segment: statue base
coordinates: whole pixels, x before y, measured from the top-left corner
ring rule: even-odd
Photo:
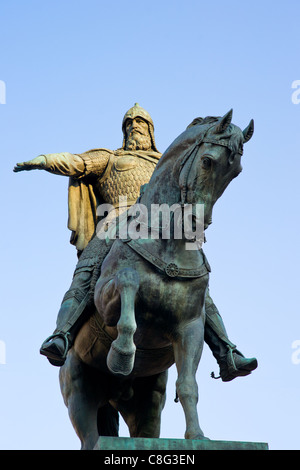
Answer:
[[[186,451],[213,450],[268,450],[268,444],[259,442],[222,441],[212,440],[173,439],[167,438],[136,438],[114,437],[101,436],[93,450],[118,451],[179,451],[177,450]]]

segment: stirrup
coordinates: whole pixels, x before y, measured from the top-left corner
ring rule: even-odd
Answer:
[[[242,354],[238,351],[237,350],[235,345],[233,346],[229,346],[231,345],[227,344],[228,351],[225,357],[223,358],[227,361],[226,362],[228,369],[230,372],[238,370],[235,364],[233,353],[236,352],[242,356]],[[214,379],[218,379],[222,378],[221,375],[220,373],[220,375],[216,377],[214,372],[211,372],[210,376]]]
[[[213,371],[210,376],[215,379],[221,378],[224,382],[230,381],[237,377],[248,376],[257,366],[257,358],[245,358],[243,354],[235,348],[228,346],[228,352],[219,363],[220,367],[220,374],[217,378]],[[239,357],[245,362],[241,364],[237,364],[236,361]],[[234,358],[234,353],[238,357]]]
[[[68,337],[70,334],[69,332],[65,333],[59,332],[51,335],[43,342],[41,348],[40,347],[40,352],[42,355],[46,355],[48,357],[43,350],[44,345],[52,340],[56,338],[61,338],[64,340],[65,346],[64,350],[61,356],[62,357],[57,358],[60,360],[65,361],[70,345],[70,343]],[[54,359],[54,357],[50,357],[49,355],[50,359]]]

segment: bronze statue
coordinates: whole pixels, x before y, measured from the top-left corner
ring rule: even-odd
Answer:
[[[96,234],[97,208],[101,202],[110,202],[116,207],[119,195],[126,195],[130,206],[139,197],[139,188],[150,180],[139,200],[147,206],[153,202],[174,202],[178,195],[180,178],[182,203],[200,200],[205,203],[206,227],[210,224],[212,206],[232,179],[238,174],[242,143],[248,141],[253,132],[253,121],[243,133],[231,123],[231,112],[222,118],[197,118],[188,128],[167,150],[163,156],[157,151],[154,139],[154,127],[150,115],[136,104],[125,114],[122,126],[124,138],[122,148],[114,152],[106,149],[97,149],[79,155],[65,154],[49,154],[15,166],[15,171],[39,169],[70,176],[69,195],[69,227],[72,231],[71,243],[76,245],[79,257],[71,287],[64,297],[58,317],[56,331],[42,344],[41,353],[46,355],[52,364],[61,366],[61,384],[64,397],[84,448],[89,448],[96,434],[117,435],[117,410],[121,412],[129,426],[131,435],[159,435],[160,413],[164,402],[166,371],[175,360],[179,373],[177,388],[180,401],[185,404],[185,397],[181,384],[187,364],[180,365],[179,353],[184,344],[179,344],[179,325],[195,338],[193,347],[197,353],[193,360],[195,366],[200,357],[204,337],[220,366],[220,376],[224,382],[248,374],[257,367],[256,358],[246,359],[229,340],[221,318],[207,290],[209,266],[201,249],[187,255],[183,261],[180,243],[174,240],[156,245],[146,241],[141,242],[99,239]],[[169,277],[157,272],[141,261],[141,254],[146,248],[152,256],[171,261],[167,265],[174,265],[174,249],[179,252],[178,262],[184,264],[183,272],[193,271],[201,274],[187,280],[178,273]],[[93,423],[91,418],[81,430],[81,416],[77,416],[75,410],[79,398],[84,409],[98,418]],[[186,437],[204,436],[186,408],[187,426]],[[145,385],[149,388],[149,399],[143,403],[138,397]],[[202,183],[192,191],[188,179],[193,175]],[[181,308],[173,304],[176,298],[186,299]],[[148,424],[147,415],[153,413],[158,417]],[[121,335],[124,328],[131,331],[129,337]],[[136,418],[144,407],[149,407],[142,417]],[[195,390],[193,374],[190,369],[191,386]],[[211,177],[218,181],[212,192]],[[94,429],[93,438],[87,438],[92,425]],[[90,365],[99,369],[98,373],[90,371]],[[137,327],[133,343],[132,338],[136,319]],[[134,299],[137,291],[139,300],[138,308]],[[123,313],[122,302],[129,306]],[[110,373],[106,365],[106,357],[109,350],[108,362]],[[172,323],[166,324],[165,313]],[[163,298],[171,299],[165,306]],[[130,397],[135,394],[134,407]],[[119,332],[120,336],[110,347]],[[117,206],[119,214],[124,209]],[[185,325],[188,318],[192,325]],[[108,383],[104,387],[104,375]],[[209,156],[203,155],[208,148]],[[173,178],[171,187],[169,174]],[[84,389],[87,402],[82,395]],[[224,173],[221,178],[219,167]]]

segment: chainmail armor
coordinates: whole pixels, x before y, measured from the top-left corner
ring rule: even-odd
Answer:
[[[140,187],[144,184],[148,183],[156,166],[153,162],[137,157],[123,157],[119,156],[115,161],[110,172],[109,177],[104,179],[104,181],[98,181],[95,185],[101,195],[107,204],[111,204],[118,208],[119,202],[119,196],[126,196],[127,198],[128,206],[133,204],[139,196],[140,192]],[[121,165],[126,166],[127,164],[129,168],[120,169]]]

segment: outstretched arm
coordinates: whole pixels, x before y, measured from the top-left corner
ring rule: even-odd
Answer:
[[[24,162],[16,164],[13,171],[15,172],[28,171],[36,169],[45,170],[51,173],[67,176],[76,176],[78,177],[84,175],[85,171],[85,164],[83,159],[79,155],[75,155],[67,152],[65,153],[60,153],[41,155],[31,160]]]

